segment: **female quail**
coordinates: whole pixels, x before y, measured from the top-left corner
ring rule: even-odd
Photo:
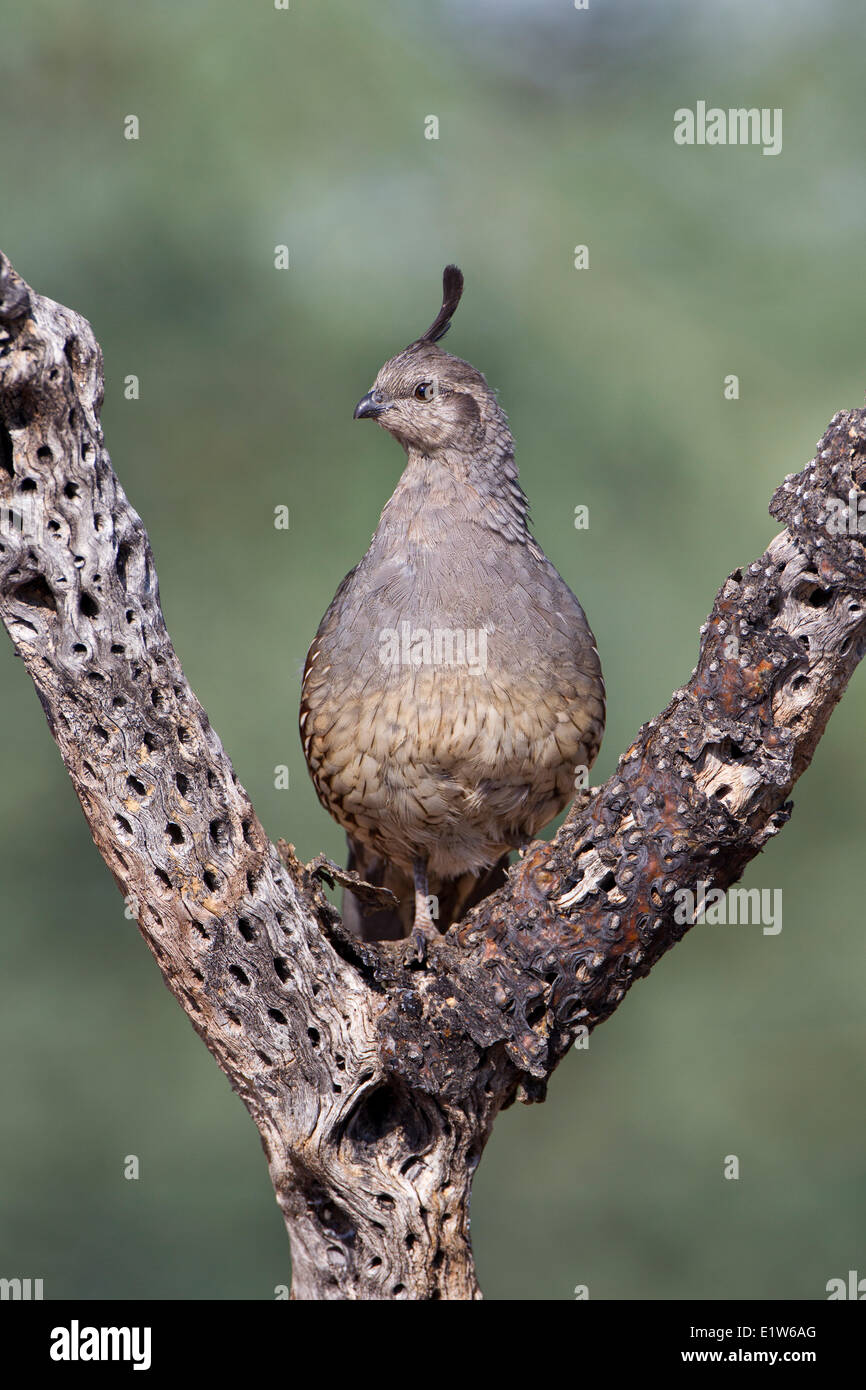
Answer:
[[[350,869],[394,891],[401,911],[364,918],[348,890],[343,920],[367,938],[412,934],[411,955],[423,962],[428,939],[456,919],[494,884],[510,850],[525,844],[572,799],[577,769],[588,769],[597,755],[604,728],[605,695],[598,653],[582,607],[528,530],[528,502],[520,486],[507,419],[481,372],[438,347],[461,297],[464,279],[456,266],[444,271],[442,308],[428,331],[385,365],[354,411],[355,418],[374,419],[404,446],[408,462],[362,561],[344,578],[309,649],[302,684],[300,730],[307,763],[320,800],[349,835]]]

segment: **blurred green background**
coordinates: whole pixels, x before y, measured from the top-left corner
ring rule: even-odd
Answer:
[[[780,478],[804,465],[834,411],[863,402],[862,291],[866,208],[864,14],[856,0],[693,3],[610,0],[579,13],[570,0],[416,0],[259,3],[47,0],[37,7],[3,5],[0,76],[0,244],[32,286],[88,316],[106,354],[105,432],[118,475],[151,533],[169,628],[183,663],[271,835],[293,839],[303,857],[344,847],[308,782],[296,730],[300,664],[336,584],[361,555],[402,466],[398,445],[350,414],[381,363],[432,320],[446,260],[462,265],[468,288],[446,346],[484,370],[509,414],[538,538],[583,602],[597,635],[609,690],[609,727],[595,775],[605,779],[636,730],[690,674],[700,627],[726,574],[759,554],[776,529],[766,505]],[[858,673],[796,793],[794,821],[750,870],[745,885],[784,889],[784,931],[699,926],[554,1077],[547,1104],[501,1116],[476,1180],[472,1233],[487,1298],[568,1299],[580,1283],[596,1298],[822,1298],[828,1278],[866,1270],[862,896],[864,673]],[[0,1275],[44,1278],[46,1297],[267,1298],[288,1278],[287,1244],[253,1124],[167,991],[93,846],[28,679],[5,637],[0,641],[0,1108]],[[697,103],[784,108],[783,153],[674,145],[673,111]],[[123,1180],[125,1155],[139,1155],[141,1180]],[[740,1181],[723,1179],[725,1155],[740,1156]],[[589,245],[590,269],[573,269],[574,245]],[[290,270],[274,269],[274,246],[290,246]],[[290,507],[290,531],[274,530],[274,507]],[[140,140],[122,138],[126,115],[140,117]],[[290,766],[290,791],[275,790],[274,767]],[[739,375],[740,400],[723,399],[727,374]],[[576,505],[590,507],[589,531],[573,529]],[[140,377],[140,400],[124,400],[126,375]],[[440,118],[439,141],[423,138],[429,114]]]

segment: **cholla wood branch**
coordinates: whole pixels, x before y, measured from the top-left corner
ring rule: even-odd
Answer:
[[[687,929],[673,909],[677,889],[730,885],[789,817],[788,798],[864,650],[866,573],[863,543],[839,525],[841,510],[866,487],[866,411],[836,414],[812,463],[776,491],[770,511],[786,527],[756,562],[726,579],[702,633],[698,666],[664,711],[643,727],[608,783],[574,809],[553,842],[530,845],[505,885],[433,946],[423,969],[403,965],[400,943],[363,943],[348,934],[316,881],[287,847],[270,844],[208,718],[186,681],[164,626],[149,539],[110,466],[98,420],[103,391],[100,350],[82,317],[34,293],[0,256],[0,615],[33,681],[94,838],[170,988],[248,1108],[259,1130],[291,1242],[295,1298],[478,1298],[468,1232],[470,1182],[496,1114],[516,1098],[537,1101],[580,1026],[590,1028],[610,1015],[630,987]]]

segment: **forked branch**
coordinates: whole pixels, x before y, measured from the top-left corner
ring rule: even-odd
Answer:
[[[149,539],[110,466],[99,422],[102,391],[101,353],[85,320],[31,290],[0,255],[0,615],[36,689],[95,840],[172,992],[242,1098],[259,1129],[293,1248],[293,1296],[305,1298],[472,1298],[478,1295],[468,1236],[468,1198],[473,1174],[497,1112],[516,1098],[538,1099],[580,1026],[590,1028],[610,1015],[627,991],[688,928],[674,904],[699,881],[726,889],[788,818],[790,789],[806,766],[866,644],[866,556],[855,518],[866,479],[866,411],[834,416],[812,464],[778,488],[770,511],[786,527],[756,562],[726,579],[702,634],[697,668],[664,711],[643,727],[607,783],[572,812],[553,842],[532,845],[501,888],[435,945],[424,968],[406,968],[397,943],[362,943],[347,934],[316,880],[292,855],[270,844],[208,718],[186,681],[164,626]]]

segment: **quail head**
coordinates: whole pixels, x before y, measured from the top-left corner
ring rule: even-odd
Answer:
[[[526,845],[573,796],[578,770],[587,771],[597,755],[604,727],[605,695],[596,643],[580,604],[529,531],[527,499],[520,486],[507,419],[481,372],[438,347],[463,292],[463,274],[452,264],[443,273],[443,305],[427,332],[382,366],[370,391],[356,404],[354,418],[374,420],[403,445],[408,462],[364,556],[342,582],[309,649],[303,679],[299,728],[307,763],[320,800],[348,833],[350,869],[393,892],[401,906],[365,917],[349,889],[344,897],[344,922],[368,939],[411,935],[409,958],[424,961],[428,942],[502,879],[509,851]]]

